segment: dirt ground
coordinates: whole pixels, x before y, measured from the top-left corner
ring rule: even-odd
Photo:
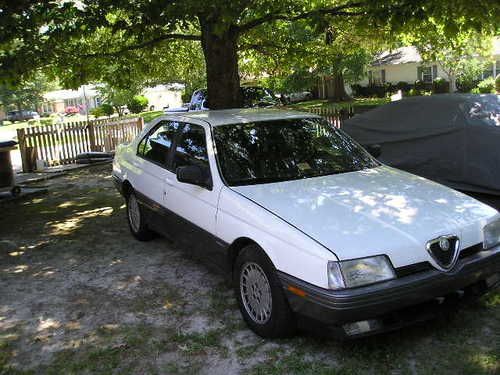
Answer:
[[[73,374],[88,373],[111,374],[167,374],[184,373],[235,374],[239,373],[270,374],[292,373],[307,374],[368,373],[417,374],[491,374],[500,373],[500,291],[493,292],[475,304],[462,309],[451,319],[440,319],[400,331],[357,341],[344,342],[303,334],[288,340],[263,340],[248,330],[242,321],[231,291],[219,275],[214,274],[162,237],[146,243],[135,241],[127,228],[123,200],[115,190],[110,177],[110,165],[81,170],[46,182],[49,194],[21,201],[0,203],[0,374]]]

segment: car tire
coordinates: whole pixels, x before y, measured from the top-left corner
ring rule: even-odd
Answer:
[[[139,203],[136,196],[134,192],[130,192],[127,196],[126,202],[127,214],[127,219],[129,226],[130,230],[134,237],[140,241],[150,241],[153,237],[153,232],[148,229],[144,214],[143,213],[143,209]]]
[[[272,263],[261,248],[256,245],[249,245],[240,251],[234,265],[233,280],[236,297],[243,317],[250,329],[260,336],[266,338],[280,338],[293,336],[296,331],[296,324],[294,315],[289,306],[280,281],[277,276],[276,271]]]

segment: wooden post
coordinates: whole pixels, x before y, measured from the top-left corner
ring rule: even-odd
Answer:
[[[35,147],[30,146],[26,147],[26,163],[28,171],[32,171],[36,170],[37,151],[36,147]],[[24,160],[23,163],[24,165]]]
[[[19,128],[21,129],[17,129],[17,135],[20,153],[22,161],[22,168],[24,173],[31,172],[31,170],[29,170],[29,164],[27,150],[25,129],[23,128]]]
[[[138,133],[136,134],[139,134],[142,130],[144,126],[144,118],[140,117],[139,116],[137,123]]]
[[[94,126],[92,122],[88,122],[87,125],[89,139],[90,147],[90,151],[94,152],[97,151],[98,151],[96,143],[96,139],[94,130]]]

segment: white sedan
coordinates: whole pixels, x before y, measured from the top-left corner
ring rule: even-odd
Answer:
[[[188,250],[221,270],[232,281],[243,317],[251,329],[263,337],[281,337],[293,334],[298,326],[320,323],[334,334],[353,337],[394,329],[426,318],[455,304],[460,298],[479,295],[499,285],[500,263],[500,215],[496,210],[461,193],[425,179],[381,164],[344,133],[317,116],[305,113],[268,109],[239,109],[218,111],[205,111],[159,117],[149,124],[133,142],[118,148],[113,168],[115,182],[126,200],[129,226],[133,235],[140,240],[150,240],[155,232],[176,240]]]

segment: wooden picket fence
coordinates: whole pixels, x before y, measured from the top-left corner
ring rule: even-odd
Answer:
[[[127,118],[64,123],[49,125],[33,126],[17,130],[19,146],[22,160],[23,172],[34,171],[36,164],[36,160],[43,160],[46,165],[51,166],[75,163],[77,155],[82,153],[100,151],[109,152],[114,151],[118,144],[131,141],[142,130],[144,123],[142,118]]]
[[[323,117],[330,123],[334,126],[339,128],[342,127],[343,121],[350,118],[354,116],[354,111],[352,105],[346,109],[340,109],[328,107],[317,108],[313,108],[305,109],[305,111],[319,115]]]

